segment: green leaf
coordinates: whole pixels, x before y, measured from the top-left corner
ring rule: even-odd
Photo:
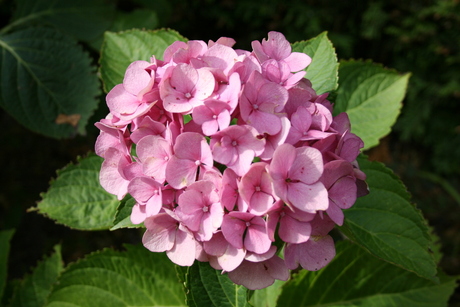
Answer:
[[[43,200],[38,205],[38,211],[59,223],[76,229],[85,230],[98,230],[111,228],[116,211],[119,202],[115,196],[106,192],[99,184],[99,172],[103,159],[93,154],[91,154],[77,162],[76,166],[72,164],[59,171],[57,179],[52,182],[48,191],[41,195]]]
[[[442,276],[439,284],[435,283],[373,257],[363,249],[358,246],[347,241],[341,241],[336,244],[337,254],[328,266],[318,271],[312,272],[303,270],[291,280],[286,283],[278,300],[278,306],[282,307],[323,306],[363,306],[384,307],[388,306],[421,307],[427,307],[446,306],[449,298],[456,286],[456,278],[452,277]]]
[[[107,30],[113,21],[115,11],[113,5],[108,5],[106,1],[98,0],[90,0],[68,1],[60,0],[56,1],[40,0],[15,0],[16,9],[11,22],[7,27],[2,30],[3,33],[19,27],[38,25],[52,25],[57,29],[80,40],[89,42],[101,36],[105,30]]]
[[[173,263],[166,257],[165,253],[153,253],[141,246],[126,246],[127,251],[122,252],[114,251],[109,249],[92,254],[76,263],[69,266],[59,279],[59,283],[54,288],[48,300],[48,306],[79,306],[90,307],[109,306],[113,307],[124,306],[185,306],[185,298],[182,287],[177,278]]]
[[[7,269],[8,259],[10,247],[10,241],[14,233],[14,230],[2,230],[4,231],[0,231],[0,303],[3,296],[3,293],[5,288],[7,276]]]
[[[344,211],[345,217],[345,223],[341,229],[346,235],[378,257],[430,280],[436,281],[436,266],[433,255],[430,249],[432,245],[429,229],[421,213],[410,201],[410,196],[405,187],[393,172],[380,163],[368,161],[360,157],[359,162],[361,170],[366,172],[370,193],[366,196],[359,198],[353,207]]]
[[[76,133],[84,134],[87,121],[97,106],[98,101],[95,97],[99,94],[99,83],[89,56],[72,40],[53,29],[41,28],[31,28],[0,37],[0,49],[1,53],[0,66],[0,104],[9,114],[26,127],[34,131],[51,137],[60,138],[72,136]]]
[[[292,52],[301,52],[308,55],[312,58],[312,62],[306,69],[306,74],[305,78],[309,79],[312,83],[312,87],[316,91],[318,95],[337,89],[338,67],[339,66],[334,48],[331,42],[327,37],[327,32],[323,32],[318,36],[307,41],[303,41],[292,44]]]
[[[334,115],[343,112],[347,112],[351,122],[352,132],[361,137],[364,142],[364,150],[378,145],[380,139],[389,133],[399,114],[402,106],[402,101],[405,95],[410,74],[400,74],[395,71],[386,69],[380,65],[367,61],[340,61],[339,74],[340,85],[337,91],[337,96],[334,107]]]
[[[166,29],[161,30],[152,31],[132,30],[119,33],[105,32],[104,41],[101,52],[100,67],[100,71],[104,86],[106,92],[110,91],[115,85],[122,83],[126,68],[133,62],[139,60],[148,61],[153,54],[157,59],[162,59],[164,51],[167,47],[175,41],[185,41],[187,40],[175,31]]]
[[[143,227],[143,223],[139,224],[133,224],[130,219],[131,212],[133,207],[136,203],[135,199],[133,198],[128,194],[120,203],[120,204],[117,209],[115,218],[113,224],[114,226],[109,230],[114,230],[122,228],[139,228]]]
[[[59,276],[63,270],[63,264],[61,256],[61,250],[60,246],[55,246],[55,253],[49,257],[45,258],[42,262],[37,265],[32,274],[24,278],[20,286],[16,290],[12,300],[10,303],[9,307],[40,307],[44,306],[46,299],[51,292],[52,286],[56,283]]]
[[[282,287],[287,282],[279,280],[275,280],[274,284],[266,288],[258,290],[255,290],[249,302],[254,306],[259,307],[276,307],[276,302],[282,291]]]
[[[217,307],[236,306],[241,307],[246,306],[250,306],[248,302],[248,290],[243,286],[234,284],[228,277],[227,274],[223,274],[210,266],[209,263],[195,262],[195,264],[189,268],[187,274],[185,274],[186,280],[185,285],[186,289],[188,306],[200,307],[202,306]],[[183,271],[181,276],[184,276]]]

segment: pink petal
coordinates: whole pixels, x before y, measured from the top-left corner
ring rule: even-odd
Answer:
[[[265,223],[261,217],[254,217],[251,221],[246,234],[244,241],[244,245],[247,250],[260,254],[264,253],[268,251],[271,245],[271,241],[268,236]]]
[[[196,250],[196,244],[192,234],[188,232],[178,229],[176,233],[175,244],[173,248],[166,252],[169,259],[176,264],[183,266],[191,266],[195,260]]]
[[[234,271],[228,272],[228,276],[234,283],[242,285],[251,290],[263,289],[269,286],[274,283],[274,280],[267,271],[263,263],[259,262],[255,263],[256,262],[243,261]]]
[[[151,79],[150,75],[145,69],[151,65],[148,61],[135,61],[130,64],[126,70],[124,77],[123,83],[124,89],[132,94],[136,95],[149,85]]]
[[[289,269],[296,269],[299,263],[304,269],[311,271],[316,271],[324,267],[332,260],[335,255],[335,248],[333,238],[327,235],[328,236],[312,238],[307,242],[300,244],[290,244],[286,246],[284,255],[286,264]]]
[[[142,241],[145,247],[151,251],[156,252],[161,252],[169,250],[173,248],[175,239],[176,231],[177,226],[178,222],[165,213],[161,213],[157,215],[146,219],[144,223],[147,229],[143,236]]]
[[[329,202],[328,195],[327,191],[322,183],[318,182],[311,185],[307,185],[300,182],[296,183],[291,182],[288,186],[287,196],[290,203],[298,209],[305,212],[314,213],[320,210],[326,210]]]
[[[322,174],[323,170],[323,162],[322,155],[320,151],[314,148],[310,147],[301,147],[296,149],[296,158],[293,163],[290,169],[289,174],[289,178],[293,180],[299,180],[306,184],[310,184],[318,181]]]
[[[172,156],[169,162],[166,167],[166,180],[173,188],[177,189],[181,189],[187,186],[196,181],[196,176],[198,168],[194,161],[184,159],[180,159],[175,156]]]
[[[247,228],[245,222],[238,218],[233,217],[229,214],[224,216],[221,228],[223,234],[226,240],[235,247],[240,249],[243,248],[243,235]]]
[[[280,221],[278,233],[280,237],[284,242],[289,243],[302,243],[307,241],[310,237],[312,227],[311,227],[310,223],[306,222],[301,222],[293,218],[286,214]]]

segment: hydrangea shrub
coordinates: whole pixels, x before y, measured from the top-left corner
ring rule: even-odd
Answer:
[[[172,30],[145,31],[134,30],[118,33],[106,33],[102,50],[100,74],[108,94],[106,100],[110,113],[95,125],[101,130],[95,148],[96,152],[61,170],[37,208],[39,212],[69,227],[85,230],[141,228],[143,246],[127,246],[125,251],[102,250],[62,269],[59,249],[42,263],[51,268],[51,276],[38,267],[28,281],[48,279],[53,288],[37,297],[49,306],[106,304],[125,306],[281,306],[318,305],[339,306],[347,302],[364,305],[374,305],[443,306],[455,287],[455,279],[437,272],[438,255],[428,226],[399,179],[383,165],[369,161],[360,152],[375,145],[389,131],[399,112],[409,76],[387,69],[369,61],[337,61],[334,50],[325,33],[307,41],[290,44],[281,33],[270,32],[267,38],[253,42],[251,51],[234,49],[232,38],[221,38],[214,42],[188,41]],[[17,292],[29,290],[25,284]],[[340,231],[330,235],[333,228]]]

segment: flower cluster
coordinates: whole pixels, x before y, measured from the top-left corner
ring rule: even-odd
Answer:
[[[165,252],[174,263],[189,267],[196,260],[209,262],[212,267],[227,272],[230,279],[251,289],[267,288],[275,279],[288,280],[290,270],[300,267],[309,270],[317,270],[325,266],[335,255],[334,242],[328,234],[335,224],[342,225],[344,217],[342,210],[351,207],[358,196],[366,192],[365,175],[359,169],[355,159],[364,143],[350,131],[350,123],[345,113],[332,117],[332,104],[327,99],[327,93],[317,96],[303,70],[312,62],[308,55],[292,51],[290,44],[281,33],[269,32],[267,40],[252,42],[253,52],[233,49],[234,40],[226,37],[207,44],[203,41],[175,42],[165,50],[163,61],[153,57],[148,61],[135,61],[127,68],[123,82],[112,89],[105,98],[111,113],[95,125],[101,130],[96,143],[96,153],[104,159],[100,174],[101,186],[121,200],[128,193],[136,200],[130,219],[135,224],[145,223],[146,231],[142,239],[145,247],[154,252]]]

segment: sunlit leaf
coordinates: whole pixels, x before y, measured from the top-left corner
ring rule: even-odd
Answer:
[[[84,230],[95,230],[108,229],[112,227],[117,207],[120,203],[115,196],[106,192],[101,186],[99,182],[99,172],[103,159],[93,154],[81,159],[77,165],[71,164],[58,172],[58,177],[52,182],[48,191],[42,194],[42,200],[37,207],[38,211],[59,223],[74,228]]]

